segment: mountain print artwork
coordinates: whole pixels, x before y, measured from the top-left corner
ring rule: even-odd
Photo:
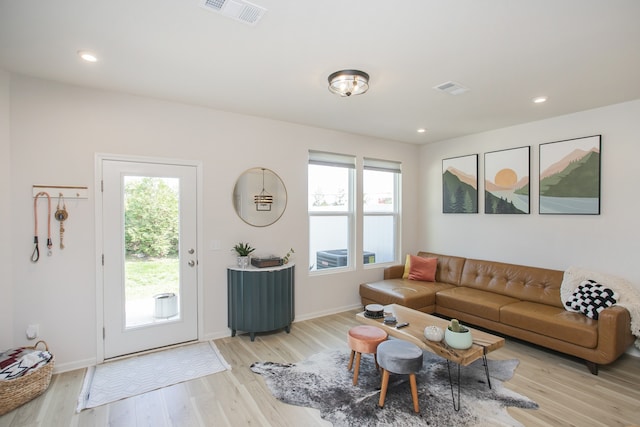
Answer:
[[[444,159],[442,168],[443,174],[443,213],[478,213],[478,154],[448,159]]]
[[[600,159],[601,135],[576,139],[544,144],[540,144],[540,182],[539,186],[540,200],[540,214],[600,214]]]
[[[529,196],[530,146],[504,150],[495,152],[485,153],[485,214],[529,214]]]

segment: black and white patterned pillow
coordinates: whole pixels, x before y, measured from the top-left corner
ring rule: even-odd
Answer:
[[[606,308],[615,305],[618,298],[618,294],[612,290],[592,280],[585,280],[578,286],[571,296],[565,303],[567,307],[580,312],[593,319],[598,319],[599,313]]]

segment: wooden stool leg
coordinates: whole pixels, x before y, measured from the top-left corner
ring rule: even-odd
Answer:
[[[417,387],[416,378],[414,373],[410,373],[410,381],[412,397],[413,401],[414,411],[419,414],[419,405],[418,400]]]
[[[382,377],[381,392],[378,406],[381,408],[383,407],[387,391],[389,378],[389,373],[386,369],[382,368],[383,373]]]
[[[360,365],[361,354],[360,352],[356,352],[356,357],[355,364],[353,381],[353,385],[356,385],[357,383]]]
[[[354,358],[355,352],[353,349],[350,354],[349,362],[348,366],[348,370],[350,371],[352,367]]]
[[[379,365],[377,361],[377,357],[376,353],[373,353],[374,360],[376,369],[378,372],[380,369]]]

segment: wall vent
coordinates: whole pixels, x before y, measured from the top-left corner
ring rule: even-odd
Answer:
[[[469,91],[469,89],[465,87],[458,83],[451,81],[449,81],[433,87],[434,89],[448,93],[452,95],[458,95]]]
[[[253,26],[257,24],[259,20],[263,17],[267,10],[264,8],[243,0],[201,0],[200,5],[205,9]]]

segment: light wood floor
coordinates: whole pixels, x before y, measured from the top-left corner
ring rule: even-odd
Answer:
[[[75,414],[76,401],[83,381],[84,369],[55,375],[46,393],[10,413],[0,417],[0,427],[73,426],[281,426],[328,426],[316,410],[283,404],[272,397],[260,377],[249,370],[249,366],[256,361],[296,362],[324,349],[347,347],[345,342],[348,329],[357,324],[354,311],[296,323],[289,334],[282,332],[258,335],[252,343],[247,334],[215,341],[232,370],[176,385]],[[508,409],[511,415],[526,426],[623,426],[640,425],[640,359],[625,355],[612,365],[601,367],[599,376],[592,375],[580,361],[507,338],[505,347],[490,354],[488,358],[497,359],[517,358],[521,362],[513,378],[505,383],[507,387],[536,401],[540,406],[539,410]]]

